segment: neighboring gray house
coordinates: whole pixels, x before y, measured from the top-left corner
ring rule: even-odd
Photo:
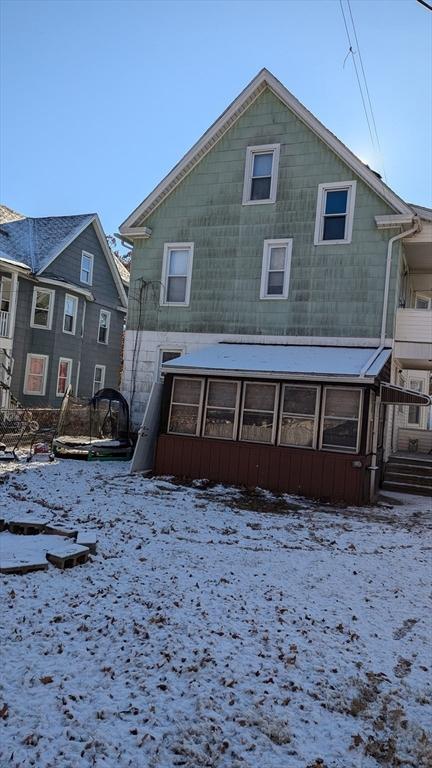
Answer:
[[[24,217],[0,205],[0,405],[8,406],[12,396],[26,406],[59,405],[68,384],[78,396],[88,397],[104,386],[117,388],[119,384],[122,354],[123,333],[127,304],[127,274],[111,252],[97,214],[36,218]]]

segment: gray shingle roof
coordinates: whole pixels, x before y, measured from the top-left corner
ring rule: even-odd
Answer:
[[[0,252],[7,257],[26,263],[34,274],[43,269],[54,256],[61,252],[66,245],[77,236],[82,229],[94,219],[95,214],[85,214],[69,216],[36,218],[24,218],[0,224]]]

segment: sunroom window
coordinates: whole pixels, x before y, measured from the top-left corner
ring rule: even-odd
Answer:
[[[199,431],[200,418],[202,409],[203,389],[204,383],[202,379],[182,378],[174,377],[169,418],[168,432],[173,433],[187,435],[197,435]]]
[[[235,381],[213,380],[209,380],[208,387],[204,421],[203,436],[224,439],[234,439],[236,428],[236,414],[239,396],[240,383]]]
[[[326,387],[324,391],[324,399],[321,440],[321,447],[325,449],[355,452],[359,451],[360,425],[362,402],[362,391],[354,388],[350,389]]]
[[[241,440],[265,443],[272,443],[274,440],[275,426],[275,416],[276,400],[279,386],[275,384],[253,383],[246,382],[244,386],[243,409],[242,407],[240,438]]]
[[[314,386],[308,387],[293,385],[284,385],[282,397],[282,407],[280,421],[279,441],[280,445],[316,448],[317,423],[319,402],[319,388]]]

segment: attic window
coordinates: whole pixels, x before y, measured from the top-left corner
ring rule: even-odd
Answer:
[[[243,196],[243,205],[270,203],[274,203],[276,200],[278,169],[280,149],[280,144],[247,147],[245,170]]]
[[[355,201],[356,181],[351,181],[344,183],[338,183],[320,184],[318,188],[318,194],[314,241],[314,245],[325,244],[351,244]]]
[[[81,261],[80,282],[84,283],[88,285],[92,285],[94,256],[91,254],[84,251],[82,253]]]

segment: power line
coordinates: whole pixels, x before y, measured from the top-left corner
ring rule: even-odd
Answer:
[[[349,53],[351,53],[356,75],[360,93],[363,105],[365,115],[373,148],[375,148],[375,143],[368,114],[365,100],[358,70],[356,62],[353,48],[346,19],[343,7],[342,0],[339,0],[341,10],[344,23],[349,45]]]
[[[381,160],[384,178],[387,180],[384,166],[383,155],[380,144],[378,132],[373,109],[369,90],[361,53],[354,20],[353,17],[351,7],[350,0],[347,0],[348,7],[355,38],[356,45],[364,81],[368,102],[376,139],[377,145]]]
[[[425,0],[417,0],[417,2],[418,2],[428,9],[428,10],[432,11],[432,5],[431,5]]]

